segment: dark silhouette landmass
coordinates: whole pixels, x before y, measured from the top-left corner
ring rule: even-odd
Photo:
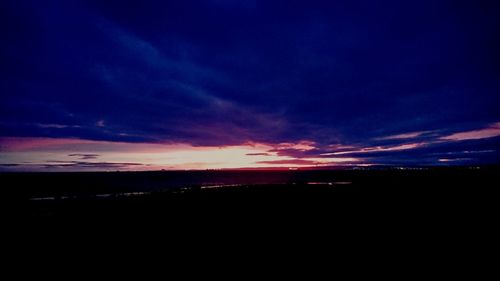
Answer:
[[[328,212],[337,214],[365,211],[372,209],[390,208],[394,213],[399,208],[425,210],[426,206],[460,207],[476,205],[483,200],[492,200],[491,194],[499,185],[499,166],[484,166],[480,167],[396,168],[334,170],[246,171],[175,171],[129,172],[41,173],[0,173],[5,198],[21,203],[22,208],[31,219],[46,218],[73,218],[82,217],[105,218],[143,218],[160,217],[170,220],[208,216],[224,216],[237,213],[256,214],[269,212],[286,214],[292,217],[301,213]]]

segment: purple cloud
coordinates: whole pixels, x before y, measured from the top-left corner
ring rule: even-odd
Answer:
[[[77,157],[81,160],[85,160],[96,159],[101,155],[97,154],[87,154],[75,153],[73,154],[68,154],[68,156],[73,157]]]

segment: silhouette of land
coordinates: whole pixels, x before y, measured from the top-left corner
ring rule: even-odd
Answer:
[[[171,219],[193,216],[212,216],[232,214],[239,212],[248,214],[279,210],[289,215],[294,212],[353,211],[384,208],[389,205],[393,208],[412,206],[425,211],[425,204],[436,206],[467,206],[491,199],[490,195],[498,185],[499,166],[480,167],[352,169],[348,170],[329,170],[221,171],[183,171],[60,173],[1,173],[0,177],[4,185],[5,198],[20,198],[30,218],[61,218],[84,217],[109,218],[122,217],[163,217]]]

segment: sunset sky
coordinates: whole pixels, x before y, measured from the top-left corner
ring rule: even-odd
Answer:
[[[0,2],[0,25],[2,40],[0,47],[0,171],[80,171],[351,166],[388,165],[471,165],[500,163],[500,5],[492,1],[315,1],[231,0],[139,1],[5,0]]]

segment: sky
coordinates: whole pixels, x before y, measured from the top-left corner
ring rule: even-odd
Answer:
[[[181,1],[5,0],[0,2],[0,171],[72,171],[302,167],[396,165],[476,165],[500,163],[500,5],[492,1],[371,1],[187,0]]]

